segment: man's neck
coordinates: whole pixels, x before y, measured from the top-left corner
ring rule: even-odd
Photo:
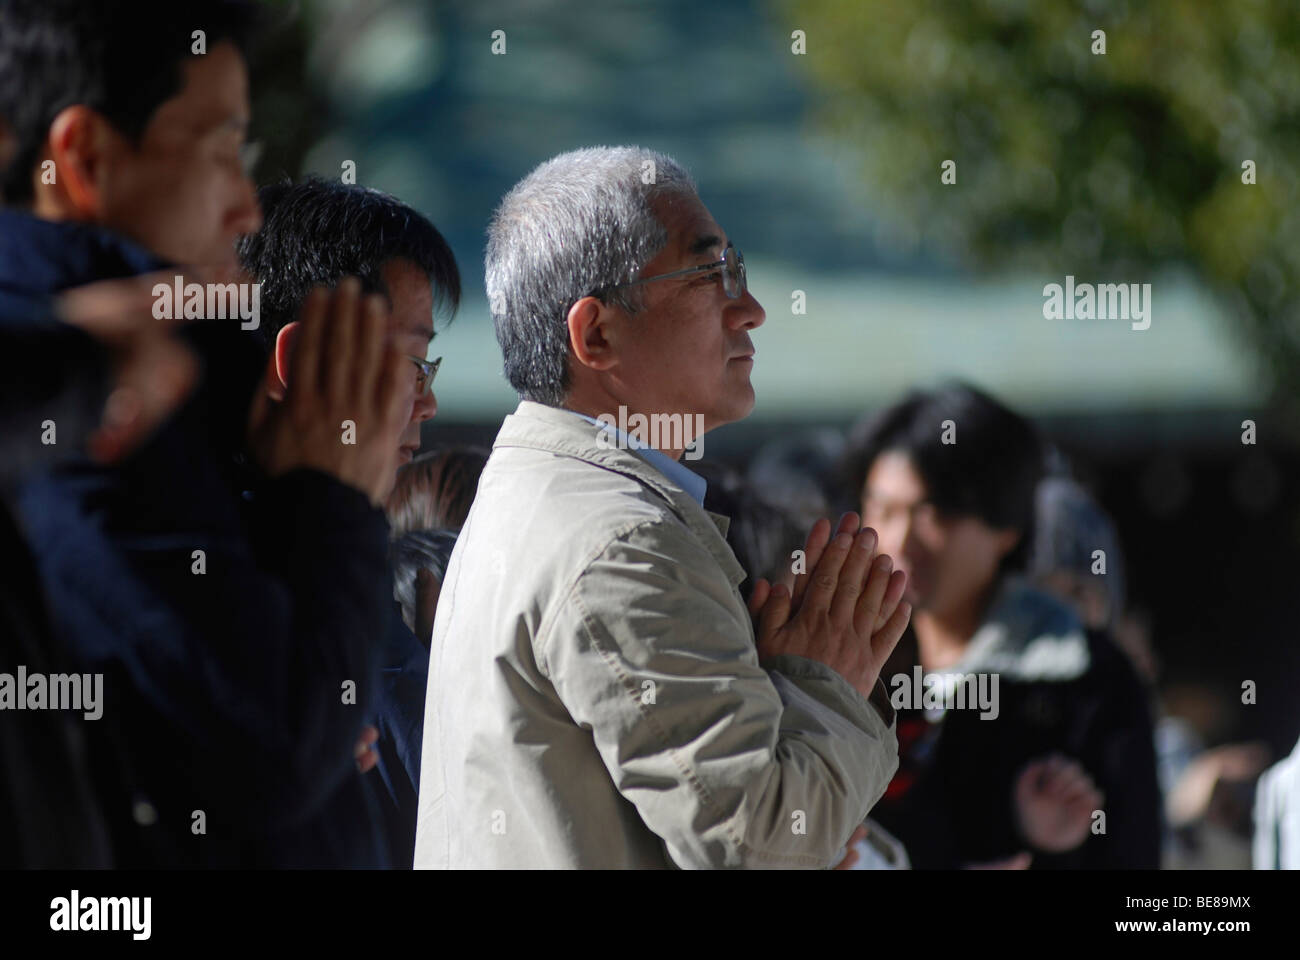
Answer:
[[[940,611],[919,610],[913,614],[912,624],[917,640],[918,653],[923,669],[927,671],[944,670],[956,663],[963,657],[971,639],[981,624],[993,588],[989,587],[972,602],[955,609]]]
[[[599,398],[579,397],[570,394],[561,405],[566,409],[598,420],[603,416],[608,423],[612,417],[614,426],[632,423],[633,417],[639,414],[644,417],[647,425],[652,422],[650,418],[653,414],[627,403],[623,403],[612,397],[603,400]],[[637,440],[653,448],[674,461],[680,461],[685,451],[686,447],[655,446],[649,442],[653,439],[665,440],[662,434],[658,437],[642,435],[636,436]],[[629,434],[636,435],[637,431],[627,430]]]

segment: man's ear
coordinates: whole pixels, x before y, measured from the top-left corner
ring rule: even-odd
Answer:
[[[1003,559],[1015,549],[1022,539],[1022,532],[1013,528],[1006,528],[997,530],[996,540],[999,552],[999,560]]]
[[[614,309],[605,304],[597,298],[588,296],[578,300],[570,309],[567,316],[570,348],[580,364],[598,371],[608,370],[617,363],[616,345],[617,324],[611,322],[614,318]]]
[[[102,185],[113,137],[118,136],[103,116],[85,105],[74,105],[61,110],[50,125],[44,151],[37,169],[32,171],[37,214],[83,221],[98,220],[103,211],[104,201]],[[52,159],[54,166],[53,184],[44,182],[43,163]]]
[[[299,321],[292,321],[281,328],[276,337],[273,352],[273,361],[269,368],[275,372],[273,376],[268,375],[267,390],[275,400],[283,400],[287,386],[290,362],[299,327]]]

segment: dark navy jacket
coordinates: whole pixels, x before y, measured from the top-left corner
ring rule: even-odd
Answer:
[[[413,867],[423,731],[423,718],[429,663],[429,648],[420,642],[402,619],[400,607],[394,602],[382,656],[380,675],[380,693],[375,722],[380,734],[376,747],[379,757],[375,772],[381,777],[386,793],[381,802],[392,866],[397,868]]]
[[[17,498],[18,519],[37,563],[59,639],[78,669],[104,673],[104,717],[85,724],[98,793],[107,814],[117,866],[238,866],[271,867],[385,866],[388,856],[372,790],[357,772],[351,750],[377,693],[377,656],[388,621],[392,589],[385,558],[387,523],[365,496],[322,473],[301,469],[274,479],[256,476],[252,500],[241,498],[251,473],[238,463],[252,391],[258,389],[264,356],[237,320],[195,322],[184,331],[206,370],[202,384],[169,423],[121,465],[109,470],[75,458],[26,481]],[[45,222],[14,211],[0,211],[0,317],[19,318],[48,314],[48,294],[101,279],[139,274],[163,266],[149,254],[115,234],[85,225]]]
[[[0,869],[101,868],[113,865],[106,821],[92,786],[84,735],[84,712],[60,710],[6,710],[0,714]],[[98,345],[82,332],[46,318],[0,315],[0,492],[7,494],[35,469],[58,462],[66,454],[82,448],[103,407],[106,359]],[[70,672],[66,657],[51,628],[44,598],[31,555],[13,522],[6,498],[0,509],[0,659],[0,673],[15,677],[21,667],[30,675]],[[57,423],[57,444],[42,443],[45,422]]]

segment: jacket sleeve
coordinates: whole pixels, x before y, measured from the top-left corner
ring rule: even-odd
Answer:
[[[1098,672],[1105,680],[1097,697],[1100,705],[1080,761],[1105,795],[1106,833],[1091,835],[1083,850],[1083,866],[1094,869],[1158,869],[1160,864],[1162,800],[1157,776],[1154,733],[1147,693],[1130,667],[1113,647],[1094,646],[1103,653],[1106,670]]]
[[[822,664],[789,655],[771,659],[766,670],[758,664],[752,629],[737,594],[705,547],[671,522],[651,521],[616,539],[587,566],[536,641],[538,660],[576,722],[589,727],[612,779],[679,867],[830,867],[840,858],[849,835],[883,793],[897,766],[897,743],[887,702],[888,721],[838,674]]]
[[[10,487],[33,470],[79,454],[87,435],[97,426],[107,387],[107,359],[99,345],[78,329],[50,320],[35,319],[22,324],[0,317],[0,486]],[[55,442],[44,442],[46,421],[51,421],[55,429],[48,439]]]

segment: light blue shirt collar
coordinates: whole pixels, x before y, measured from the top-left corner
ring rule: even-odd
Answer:
[[[615,435],[619,442],[620,447],[632,450],[693,498],[703,507],[707,484],[706,480],[677,461],[673,460],[660,451],[643,443],[634,436],[626,434],[615,426],[608,424],[576,411],[567,411]]]

